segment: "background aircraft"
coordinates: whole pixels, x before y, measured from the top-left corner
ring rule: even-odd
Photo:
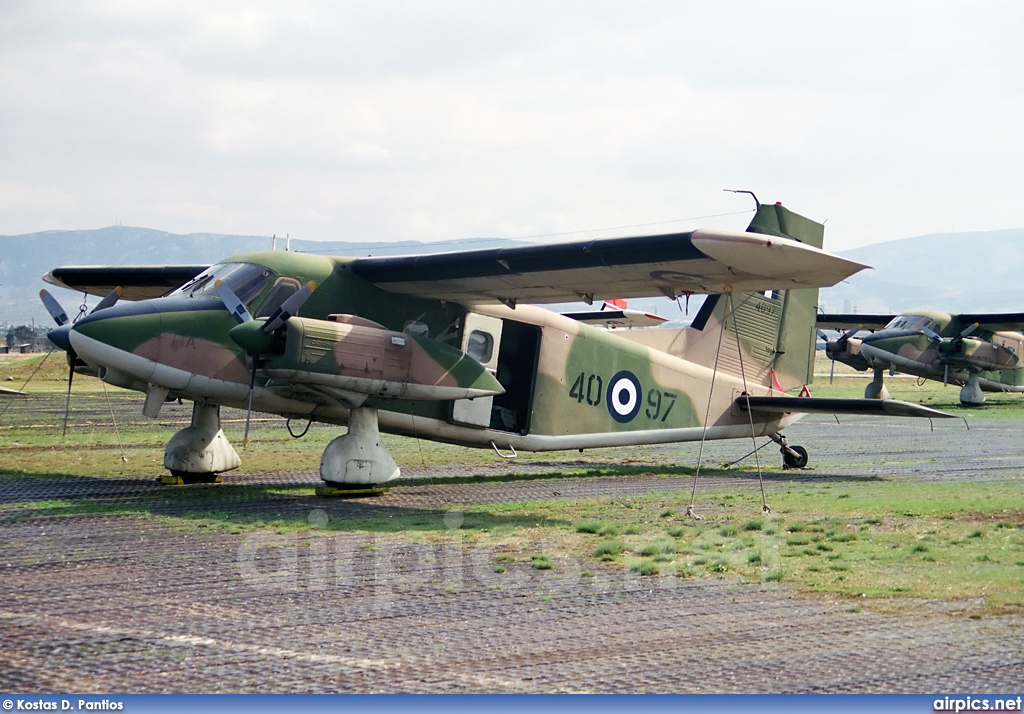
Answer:
[[[923,310],[895,315],[819,314],[816,322],[821,329],[846,330],[841,336],[826,342],[826,354],[830,359],[844,363],[860,371],[874,370],[874,378],[865,391],[865,398],[886,399],[890,396],[883,382],[883,371],[907,373],[921,377],[961,385],[960,400],[963,405],[981,405],[985,398],[983,392],[1024,392],[1024,369],[1019,356],[1024,346],[1024,336],[1018,330],[1024,329],[1024,313],[963,313],[959,315]],[[863,330],[870,330],[871,334],[855,336]]]
[[[93,312],[73,324],[47,291],[40,294],[59,326],[49,336],[67,352],[73,370],[93,372],[106,383],[145,392],[144,414],[155,418],[165,400],[180,398],[194,401],[192,424],[173,436],[165,449],[165,467],[184,480],[206,480],[241,463],[220,428],[220,405],[280,414],[289,418],[348,425],[348,432],[328,444],[321,461],[320,476],[331,486],[368,486],[397,478],[399,469],[378,438],[381,431],[478,447],[538,451],[765,436],[779,443],[787,465],[805,466],[807,450],[788,444],[781,431],[808,411],[944,416],[941,412],[893,400],[832,400],[785,396],[812,381],[817,287],[840,281],[865,266],[822,251],[823,226],[777,205],[760,205],[746,233],[715,230],[413,256],[349,258],[282,252],[245,253],[211,266],[57,268],[45,277],[50,283],[105,296]],[[608,331],[527,303],[557,303],[693,293],[710,294],[690,328]]]

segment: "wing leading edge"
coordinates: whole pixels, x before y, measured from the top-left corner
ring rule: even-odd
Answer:
[[[701,229],[693,232],[479,250],[428,255],[363,258],[354,260],[349,267],[358,276],[390,292],[461,302],[549,303],[634,297],[677,296],[688,293],[707,294],[761,290],[830,286],[867,267],[792,239],[749,233]]]
[[[165,266],[68,266],[56,268],[43,277],[44,281],[52,285],[99,296],[105,296],[116,287],[120,286],[123,290],[121,298],[127,300],[139,300],[160,297],[206,270],[210,265],[169,265]]]

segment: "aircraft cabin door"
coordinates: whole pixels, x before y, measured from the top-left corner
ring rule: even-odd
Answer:
[[[462,350],[482,364],[492,375],[496,374],[501,339],[502,319],[469,312],[464,319]],[[452,422],[475,426],[489,427],[494,396],[455,400],[452,409]]]

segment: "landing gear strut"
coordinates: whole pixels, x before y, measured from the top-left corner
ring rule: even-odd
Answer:
[[[239,467],[242,461],[224,435],[220,423],[220,406],[200,403],[194,402],[191,425],[176,433],[170,440],[165,448],[164,465],[178,483],[213,483],[219,481],[219,474]]]
[[[796,468],[800,469],[805,468],[808,462],[808,452],[804,447],[797,445],[790,446],[785,436],[777,433],[769,435],[771,439],[780,445],[780,451],[783,457],[783,462],[784,468]]]
[[[977,406],[983,404],[985,400],[984,394],[980,386],[977,374],[970,374],[967,383],[962,387],[959,397],[961,404],[968,406]]]
[[[890,395],[883,381],[883,369],[874,369],[874,374],[872,382],[865,388],[864,399],[889,399]]]
[[[381,442],[378,424],[378,412],[376,408],[360,407],[350,411],[348,432],[329,443],[322,456],[320,474],[328,486],[341,489],[354,486],[368,487],[398,478],[400,474],[399,468]]]

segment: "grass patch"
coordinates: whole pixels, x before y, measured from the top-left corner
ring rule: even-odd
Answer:
[[[655,556],[674,553],[676,552],[676,545],[674,541],[664,540],[660,540],[649,544],[640,550],[640,554],[646,556]]]
[[[530,556],[532,565],[533,568],[539,570],[551,570],[555,567],[549,556],[542,554],[535,554]]]

